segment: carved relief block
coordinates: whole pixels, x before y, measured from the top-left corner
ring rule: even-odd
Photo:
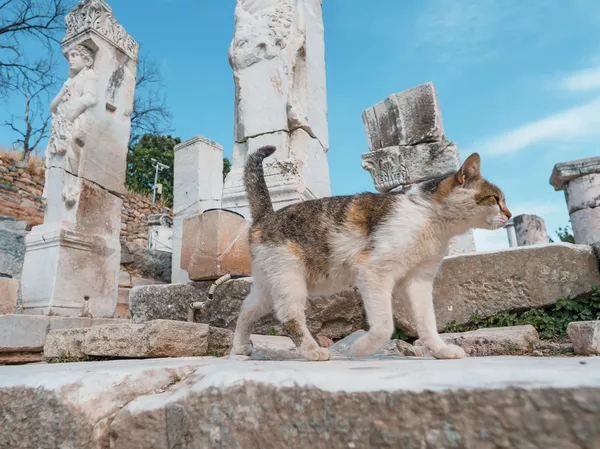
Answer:
[[[376,189],[381,192],[387,192],[398,186],[418,183],[458,170],[460,163],[458,149],[454,143],[446,141],[407,146],[390,147],[366,153],[362,157],[362,165],[365,170],[369,171],[374,181]]]

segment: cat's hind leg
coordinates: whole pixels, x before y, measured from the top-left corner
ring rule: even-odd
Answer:
[[[372,355],[388,343],[394,331],[393,317],[391,299],[394,282],[391,276],[376,272],[375,270],[364,268],[357,278],[357,285],[362,297],[369,326],[369,330],[367,334],[356,340],[351,349],[351,356],[358,357]]]
[[[234,351],[236,355],[251,355],[252,351],[252,344],[250,340],[250,336],[253,323],[273,310],[272,309],[272,304],[268,293],[255,278],[250,292],[244,301],[241,308],[236,325],[234,336]]]

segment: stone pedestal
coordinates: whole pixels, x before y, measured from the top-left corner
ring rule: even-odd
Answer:
[[[549,243],[549,239],[544,220],[540,217],[533,215],[524,215],[515,216],[513,219],[515,233],[518,246],[523,246]]]
[[[326,80],[324,50],[324,35],[321,0],[290,1],[268,0],[257,2],[250,0],[238,0],[235,12],[235,31],[229,54],[236,87],[235,116],[235,139],[231,171],[225,180],[222,208],[233,210],[251,219],[243,181],[243,171],[247,155],[264,145],[276,145],[277,151],[266,165],[266,179],[275,210],[296,202],[330,195],[329,171],[326,154],[329,147],[327,121]]]
[[[575,242],[579,244],[591,244],[600,240],[600,156],[563,163],[556,164],[550,179],[550,183],[557,191],[561,190],[565,191],[565,196],[570,216]]]
[[[460,166],[460,158],[457,146],[445,138],[442,116],[434,84],[430,82],[390,96],[381,102],[364,111],[363,118],[369,148],[369,152],[362,155],[362,167],[370,173],[377,190],[383,193],[413,185],[417,185],[428,180],[456,172]],[[470,231],[463,235],[455,237],[449,244],[449,255],[456,255],[476,251],[473,233]]]
[[[214,280],[227,274],[251,276],[251,263],[248,238],[250,223],[237,213],[221,210],[213,210],[184,219],[183,240],[185,244],[182,249],[181,260],[181,267],[187,271],[191,280]]]
[[[47,204],[43,224],[34,228],[26,238],[26,251],[22,279],[23,312],[27,314],[104,317],[112,317],[117,303],[120,257],[120,222],[126,167],[127,146],[130,132],[130,117],[133,107],[138,46],[113,17],[111,8],[102,0],[84,0],[66,17],[67,33],[61,44],[65,56],[69,61],[69,77],[51,104],[52,126],[46,154],[46,179],[44,195]]]
[[[202,213],[207,210],[221,207],[221,197],[223,189],[223,149],[221,145],[203,137],[198,136],[180,144],[175,147],[174,177],[174,212],[172,246],[172,283],[184,283],[189,281],[188,273],[181,267],[181,259],[183,228],[183,223],[185,218]]]

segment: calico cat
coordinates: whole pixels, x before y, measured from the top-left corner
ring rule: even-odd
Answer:
[[[351,348],[352,356],[364,356],[373,354],[388,342],[394,330],[392,307],[392,293],[406,295],[411,307],[419,338],[432,352],[434,357],[442,359],[461,358],[466,354],[458,346],[447,344],[438,336],[432,298],[432,285],[440,264],[447,251],[449,240],[472,228],[497,229],[503,226],[511,216],[501,190],[480,175],[480,157],[476,152],[468,157],[458,172],[397,192],[379,194],[365,193],[355,195],[324,198],[301,202],[274,212],[264,177],[262,161],[277,150],[271,146],[264,146],[249,156],[245,168],[244,180],[253,220],[249,233],[252,262],[253,286],[241,309],[234,336],[234,353],[249,356],[253,350],[250,340],[251,325],[259,318],[274,310],[284,329],[305,357],[313,361],[330,359],[330,352],[318,345],[307,329],[305,317],[305,306],[308,295],[331,294],[357,286],[362,297],[369,326],[368,333],[357,340]]]

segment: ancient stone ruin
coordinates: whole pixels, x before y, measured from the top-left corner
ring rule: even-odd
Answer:
[[[552,173],[550,183],[557,191],[561,190],[565,191],[565,196],[571,220],[575,242],[581,244],[591,244],[600,240],[600,157],[591,158],[556,164]]]
[[[235,11],[235,30],[229,53],[229,60],[234,72],[235,88],[235,141],[232,157],[232,169],[226,179],[223,194],[222,207],[238,212],[246,218],[250,218],[247,200],[243,184],[243,169],[247,154],[266,144],[276,145],[278,150],[266,167],[266,180],[276,209],[299,201],[331,195],[327,154],[329,149],[324,46],[324,35],[321,0],[265,0],[261,1],[237,0]]]
[[[278,152],[266,164],[267,182],[275,207],[329,195],[327,109],[325,86],[324,37],[321,0],[236,0],[234,36],[229,54],[235,82],[235,139],[232,171],[223,182],[223,146],[198,136],[175,147],[174,216],[153,209],[148,215],[149,248],[139,247],[139,230],[120,220],[141,221],[130,200],[122,207],[126,157],[138,48],[103,0],[84,0],[68,14],[63,50],[71,65],[68,79],[52,103],[52,131],[47,152],[44,223],[31,229],[28,223],[0,216],[0,364],[25,366],[0,367],[0,447],[132,449],[218,447],[314,447],[318,448],[409,447],[527,447],[596,449],[600,436],[600,359],[586,356],[600,355],[600,320],[565,322],[560,341],[545,340],[540,323],[499,326],[520,313],[542,314],[567,300],[586,305],[598,299],[600,244],[597,210],[599,157],[556,165],[551,184],[566,193],[577,244],[549,244],[544,219],[533,215],[517,215],[506,227],[511,250],[477,253],[471,232],[453,241],[433,286],[436,321],[442,339],[465,349],[467,359],[437,361],[419,339],[409,305],[400,290],[392,296],[396,332],[388,344],[371,357],[350,359],[349,347],[369,329],[359,291],[355,287],[334,295],[307,298],[307,326],[321,346],[329,348],[333,359],[325,363],[306,363],[273,314],[267,314],[254,327],[252,356],[230,355],[233,332],[240,308],[253,283],[247,234],[251,219],[241,177],[246,156],[264,144],[277,144]],[[431,82],[391,95],[362,114],[369,146],[362,162],[380,193],[401,189],[456,171],[461,163],[457,146],[446,138],[436,91]],[[19,284],[23,313],[19,309]]]

